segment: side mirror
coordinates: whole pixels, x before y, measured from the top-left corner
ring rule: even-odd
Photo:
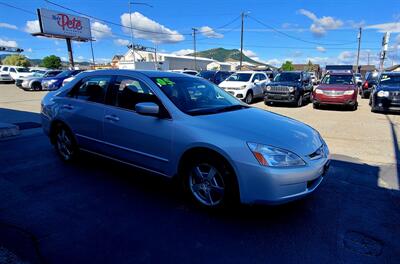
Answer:
[[[255,79],[254,82],[255,83],[259,83],[261,81],[259,79]]]
[[[144,103],[139,103],[135,105],[135,111],[140,114],[142,115],[157,116],[159,115],[159,112],[160,110],[158,105],[152,102],[142,102]]]

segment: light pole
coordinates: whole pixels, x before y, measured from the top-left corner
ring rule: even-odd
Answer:
[[[134,65],[136,60],[135,58],[135,55],[133,39],[134,38],[133,34],[132,17],[131,9],[131,5],[135,4],[138,5],[144,5],[153,8],[153,6],[143,2],[134,2],[130,1],[128,2],[129,8],[129,16],[130,24],[131,42],[131,47],[133,58]]]

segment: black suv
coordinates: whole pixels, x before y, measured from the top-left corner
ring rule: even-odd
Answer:
[[[225,71],[205,70],[204,71],[200,71],[197,75],[214,83],[218,85],[232,74],[232,72],[226,71]]]
[[[374,89],[372,90],[370,98],[371,111],[374,112],[400,111],[400,73],[390,72],[386,73],[380,74],[379,81]]]
[[[295,105],[299,107],[302,106],[305,99],[310,100],[312,92],[313,86],[309,72],[295,71],[288,71],[286,72],[282,72],[276,75],[272,82],[268,84],[264,97],[265,104],[270,104],[274,102],[279,102],[290,103]]]
[[[367,72],[365,76],[365,80],[361,87],[360,86],[359,92],[361,96],[361,98],[369,98],[371,93],[371,92],[377,84],[378,82],[378,72]]]

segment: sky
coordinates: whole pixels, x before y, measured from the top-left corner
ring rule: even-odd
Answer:
[[[378,65],[382,39],[384,32],[391,32],[386,66],[400,63],[400,0],[363,1],[347,0],[317,1],[275,0],[215,1],[205,0],[199,1],[187,0],[183,1],[173,0],[138,0],[131,4],[134,43],[149,47],[157,47],[157,51],[184,55],[193,51],[192,28],[197,28],[197,51],[215,48],[240,49],[240,40],[241,12],[245,12],[244,25],[244,54],[256,60],[278,66],[287,59],[296,63],[306,63],[310,60],[321,65],[330,64],[355,64],[356,60],[358,29],[362,26],[360,64],[367,64],[369,58],[369,63]],[[67,60],[66,40],[34,37],[29,34],[38,30],[36,8],[45,8],[77,15],[75,11],[91,16],[92,35],[95,39],[93,45],[96,62],[108,62],[117,54],[125,54],[130,39],[129,0],[50,0],[62,6],[56,6],[44,0],[16,0],[10,1],[0,0],[0,45],[24,48],[24,55],[30,58],[40,58],[53,54]],[[91,61],[90,43],[73,42],[74,58],[78,61]],[[135,2],[146,3],[147,5],[134,4]],[[74,10],[69,11],[61,7]]]

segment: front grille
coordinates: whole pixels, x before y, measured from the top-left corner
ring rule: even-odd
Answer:
[[[311,160],[314,160],[326,157],[327,155],[327,151],[325,147],[325,145],[323,145],[320,147],[314,152],[308,155]]]
[[[7,74],[1,74],[1,77],[9,77],[9,75]]]
[[[17,79],[15,82],[16,85],[18,85],[22,84],[23,80]]]
[[[330,90],[323,90],[323,94],[329,96],[340,96],[344,94],[344,91]]]
[[[270,88],[269,92],[278,93],[289,93],[289,88],[291,87],[285,86],[270,86]]]
[[[400,91],[392,91],[390,92],[389,93],[389,97],[392,99],[396,100],[400,100]]]

